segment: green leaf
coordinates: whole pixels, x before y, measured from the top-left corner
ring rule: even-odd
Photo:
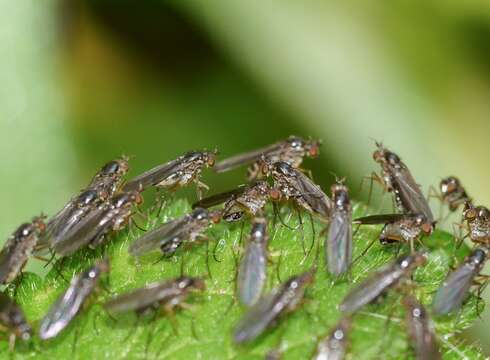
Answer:
[[[120,294],[152,282],[180,276],[182,266],[185,274],[206,277],[207,290],[188,299],[194,310],[177,310],[178,335],[173,331],[170,321],[165,316],[136,318],[134,314],[124,314],[112,320],[99,306],[112,295],[101,290],[86,308],[60,336],[48,342],[36,340],[29,344],[17,343],[15,353],[17,359],[64,359],[68,358],[99,359],[145,358],[152,359],[261,359],[271,349],[280,348],[285,359],[309,358],[314,350],[316,339],[324,335],[340,318],[337,306],[347,292],[370,273],[395,257],[398,249],[391,247],[383,247],[377,242],[352,269],[351,280],[334,283],[325,270],[322,252],[314,285],[309,288],[304,304],[252,344],[244,346],[234,346],[231,339],[231,331],[245,310],[235,302],[234,289],[236,270],[235,254],[240,246],[240,233],[245,240],[250,227],[247,222],[243,227],[239,224],[221,224],[209,230],[211,241],[207,244],[197,244],[169,259],[161,260],[159,253],[137,261],[128,255],[127,246],[142,233],[134,227],[110,238],[110,244],[96,252],[83,251],[55,265],[67,280],[105,254],[111,259],[110,290],[114,294]],[[403,313],[398,292],[391,292],[381,304],[368,306],[355,317],[351,338],[351,354],[354,359],[378,359],[381,352],[388,358],[412,357],[403,321]],[[291,230],[277,223],[275,229],[271,224],[268,290],[277,285],[279,281],[310,268],[314,261],[314,250],[305,258],[303,247],[308,248],[312,245],[312,227],[308,217],[303,217],[303,229]],[[416,294],[423,303],[429,304],[433,293],[455,260],[462,259],[469,251],[464,247],[456,251],[454,240],[449,234],[438,231],[424,241],[431,249],[428,264],[415,272]],[[33,274],[26,274],[15,296],[32,323],[37,325],[52,303],[69,286],[53,268],[44,280]],[[472,358],[484,358],[477,347],[461,343],[456,335],[471,325],[477,316],[477,298],[472,295],[460,313],[437,321],[435,325],[445,359]],[[164,210],[160,218],[150,215],[145,224],[138,224],[148,228],[188,212],[191,208],[186,201],[178,200]],[[379,235],[379,227],[363,227],[355,236],[355,255],[359,255],[366,245]],[[291,227],[298,226],[299,217],[285,207],[281,215]],[[366,214],[366,207],[358,204],[354,208],[354,216]],[[7,343],[2,341],[0,352],[7,355]],[[315,223],[317,239],[323,225]],[[211,272],[208,276],[207,261]]]

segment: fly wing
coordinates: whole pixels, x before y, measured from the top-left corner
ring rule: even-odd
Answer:
[[[103,207],[99,207],[84,218],[67,233],[64,237],[59,239],[54,246],[55,252],[62,256],[70,255],[79,249],[87,245],[93,240],[104,234],[113,223],[108,219],[104,219],[107,213],[107,208]]]
[[[308,203],[313,210],[325,219],[328,219],[331,211],[332,206],[330,198],[324,193],[318,185],[314,184],[312,180],[298,170],[295,170],[297,182],[296,186],[304,200]]]
[[[4,283],[4,281],[8,278],[10,273],[12,269],[12,264],[14,259],[13,254],[15,253],[16,247],[14,242],[12,241],[8,242],[1,251],[0,254],[0,283]]]
[[[150,186],[157,184],[167,177],[179,169],[177,168],[182,165],[182,160],[183,159],[179,158],[153,168],[145,172],[134,178],[125,184],[123,188],[123,192],[135,191],[144,190]]]
[[[438,290],[433,300],[433,304],[432,304],[434,313],[438,315],[443,315],[458,309],[468,294],[469,289],[471,286],[474,278],[476,274],[476,270],[471,269],[468,267],[463,265],[450,274],[446,279]]]
[[[408,216],[404,214],[380,214],[378,215],[371,215],[363,217],[358,218],[353,221],[357,224],[368,225],[385,224],[394,223],[404,219]]]
[[[166,242],[173,238],[183,236],[187,230],[186,223],[186,218],[185,216],[166,223],[155,229],[146,233],[134,242],[131,245],[129,249],[130,254],[134,256],[140,256],[148,252],[159,248]]]
[[[192,207],[193,209],[198,208],[209,208],[223,203],[227,201],[233,197],[237,197],[241,195],[247,188],[247,186],[242,186],[235,189],[228,191],[216,194],[200,200],[193,204]]]
[[[327,240],[325,248],[326,252],[329,272],[336,276],[340,275],[348,270],[352,261],[352,228],[350,216],[347,212],[335,211],[330,218]]]
[[[178,295],[179,291],[174,285],[175,284],[171,281],[163,283],[156,283],[148,285],[146,287],[135,290],[129,293],[118,296],[110,300],[104,304],[105,309],[112,313],[123,312],[144,309],[151,306],[156,303],[164,301],[174,296]]]
[[[228,171],[243,165],[246,165],[254,162],[260,160],[262,155],[266,156],[266,157],[272,153],[279,151],[281,148],[282,142],[276,143],[260,149],[236,155],[221,161],[214,165],[214,170],[218,173],[220,173]]]
[[[92,292],[96,282],[87,282],[82,280],[80,276],[77,276],[72,282],[70,286],[67,290],[51,307],[46,316],[42,319],[39,331],[40,337],[44,340],[55,337],[59,333],[69,324],[79,311],[85,300]]]
[[[261,298],[243,317],[239,322],[234,332],[234,341],[237,343],[242,343],[251,341],[258,337],[277,317],[280,313],[280,310],[276,311],[275,306],[277,299],[278,291],[273,291],[273,292]]]
[[[401,277],[403,273],[401,270],[395,269],[391,266],[390,266],[376,273],[367,279],[354,289],[347,295],[339,306],[340,311],[348,313],[353,313],[359,310],[360,308],[376,299],[380,295],[391,286],[395,284]]]
[[[247,247],[244,255],[241,261],[238,276],[238,291],[239,297],[243,304],[250,306],[257,302],[258,298],[259,298],[265,283],[266,277],[266,250],[264,244],[260,244],[256,242],[250,242]]]
[[[407,210],[413,214],[423,214],[426,218],[428,222],[433,222],[434,218],[431,210],[426,199],[422,193],[418,184],[416,183],[408,169],[404,168],[402,170],[395,172],[395,177],[399,192],[404,205],[407,209]]]

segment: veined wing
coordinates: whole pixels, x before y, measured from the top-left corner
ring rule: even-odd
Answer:
[[[134,256],[140,256],[148,252],[159,248],[167,241],[176,237],[186,236],[187,227],[187,215],[182,217],[168,222],[153,230],[146,233],[134,242],[131,245],[129,249],[130,254]]]
[[[209,208],[223,203],[227,201],[233,197],[237,197],[244,193],[247,188],[246,184],[232,190],[216,194],[205,198],[198,201],[192,205],[193,209],[200,207],[201,208]]]
[[[404,214],[379,214],[377,215],[371,215],[355,219],[353,222],[357,224],[370,225],[372,225],[394,223],[404,219],[408,216]]]
[[[266,280],[266,264],[267,262],[265,245],[252,241],[247,245],[245,253],[241,261],[238,276],[238,291],[239,297],[243,304],[250,306],[256,302],[260,296]]]
[[[123,192],[135,191],[144,190],[150,186],[157,184],[170,175],[176,171],[177,171],[180,166],[182,166],[182,156],[176,159],[155,167],[145,172],[134,178],[125,184],[123,188]]]
[[[363,282],[356,288],[351,291],[344,299],[340,305],[339,308],[342,312],[353,313],[359,310],[363,306],[373,301],[387,289],[398,281],[402,277],[403,273],[401,269],[390,266],[376,273]]]
[[[70,286],[67,290],[51,307],[48,313],[42,320],[39,331],[41,339],[45,340],[54,337],[66,327],[79,311],[85,300],[92,292],[95,286],[95,282],[86,282],[78,275],[72,282]]]
[[[312,180],[298,170],[295,170],[296,178],[296,183],[297,188],[300,192],[302,197],[309,205],[315,212],[325,219],[328,219],[331,211],[332,206],[330,198],[324,193],[320,187],[312,182]]]
[[[467,266],[463,265],[449,275],[438,290],[433,301],[433,312],[441,316],[459,308],[466,297],[476,274],[476,270],[470,268]]]
[[[347,271],[352,261],[352,229],[351,220],[349,214],[341,211],[334,211],[330,218],[327,241],[325,249],[327,253],[328,269],[331,274],[339,275]]]
[[[219,162],[214,166],[214,170],[218,173],[227,172],[225,171],[231,170],[240,166],[249,164],[261,159],[262,154],[266,157],[272,153],[276,152],[280,150],[283,142],[279,142],[253,151],[252,151],[239,154],[226,159]]]
[[[105,309],[113,313],[115,313],[143,309],[148,307],[157,302],[161,302],[167,299],[169,299],[180,294],[181,290],[176,285],[173,281],[168,281],[163,283],[154,283],[128,293],[116,297],[110,300],[104,305]]]

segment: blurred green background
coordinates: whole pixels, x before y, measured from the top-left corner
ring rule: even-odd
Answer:
[[[323,138],[322,157],[305,165],[314,170],[316,180],[327,190],[334,177],[331,172],[347,177],[354,198],[365,199],[366,191],[359,193],[360,178],[377,168],[371,158],[375,138],[400,154],[425,190],[448,174],[458,175],[478,204],[490,204],[488,141],[490,134],[490,2],[481,0],[459,1],[355,1],[343,2],[329,1],[149,0],[142,1],[114,0],[70,1],[0,0],[0,125],[1,189],[0,230],[5,239],[19,223],[42,211],[52,215],[75,192],[87,182],[99,165],[121,154],[133,155],[132,175],[191,149],[218,147],[222,157],[261,146],[293,134]],[[218,176],[206,172],[205,181],[217,189],[230,188],[243,181],[244,169]],[[490,354],[490,317],[488,309],[470,336],[481,340]]]

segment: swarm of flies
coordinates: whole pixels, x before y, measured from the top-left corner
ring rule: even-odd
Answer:
[[[396,244],[405,251],[352,287],[338,306],[340,318],[317,343],[311,358],[319,360],[343,359],[349,354],[351,334],[356,331],[356,316],[362,316],[364,308],[387,301],[387,295],[399,296],[405,316],[404,327],[411,350],[416,359],[441,359],[438,337],[431,318],[459,312],[472,291],[479,298],[489,278],[481,272],[490,255],[490,209],[475,205],[458,178],[451,176],[442,179],[437,190],[431,189],[427,199],[408,167],[399,156],[380,143],[376,143],[373,159],[382,168],[370,176],[370,198],[373,182],[380,183],[384,192],[392,195],[393,211],[352,219],[353,211],[345,179],[336,179],[327,195],[302,165],[305,158],[317,158],[321,141],[291,136],[284,140],[216,162],[217,151],[191,151],[126,180],[130,158],[123,156],[107,163],[94,175],[89,183],[75,195],[52,217],[39,216],[18,227],[8,239],[0,253],[0,282],[16,290],[28,259],[50,253],[52,257],[62,260],[80,252],[88,254],[112,241],[113,234],[137,227],[137,219],[147,219],[141,208],[144,192],[151,187],[157,190],[156,202],[159,215],[168,196],[184,186],[196,184],[197,199],[189,213],[146,229],[129,244],[129,253],[140,267],[147,253],[158,252],[165,258],[183,255],[191,245],[199,241],[210,242],[208,230],[220,222],[226,224],[240,223],[251,228],[240,252],[235,277],[236,298],[245,309],[231,336],[236,347],[241,349],[257,342],[275,328],[281,328],[289,314],[301,308],[309,288],[314,286],[316,271],[325,271],[333,282],[352,282],[350,271],[375,242],[368,244],[353,261],[355,247],[354,236],[359,226],[382,225],[378,238],[381,245]],[[456,226],[466,233],[459,240],[467,239],[476,245],[465,259],[454,266],[433,296],[431,306],[426,308],[419,299],[414,273],[427,262],[430,247],[425,246],[438,223],[427,201],[435,197],[452,213],[461,212],[461,222]],[[186,301],[191,294],[205,291],[207,276],[192,277],[185,274],[183,265],[180,277],[155,282],[116,296],[105,302],[103,309],[115,320],[121,312],[135,312],[138,316],[148,313],[167,316],[177,334],[177,324],[174,314],[176,308],[192,309]],[[315,243],[315,222],[321,223],[325,269],[318,266],[318,251],[311,267],[268,290],[269,233],[278,225],[303,233],[304,214],[310,218],[313,238],[309,252],[302,243],[306,257]],[[45,342],[68,330],[74,319],[96,301],[90,301],[101,289],[109,291],[101,280],[109,277],[109,259],[105,257],[72,278],[66,289],[51,306],[36,328],[38,337]],[[9,349],[13,351],[16,338],[29,342],[34,332],[8,290],[0,293],[0,329],[8,335]],[[209,187],[200,179],[204,169],[213,168],[219,174],[241,166],[248,166],[247,182],[233,189],[202,198]],[[298,219],[296,228],[283,219],[283,208]],[[273,210],[272,220],[267,216],[269,207]],[[282,352],[271,351],[279,358]]]

